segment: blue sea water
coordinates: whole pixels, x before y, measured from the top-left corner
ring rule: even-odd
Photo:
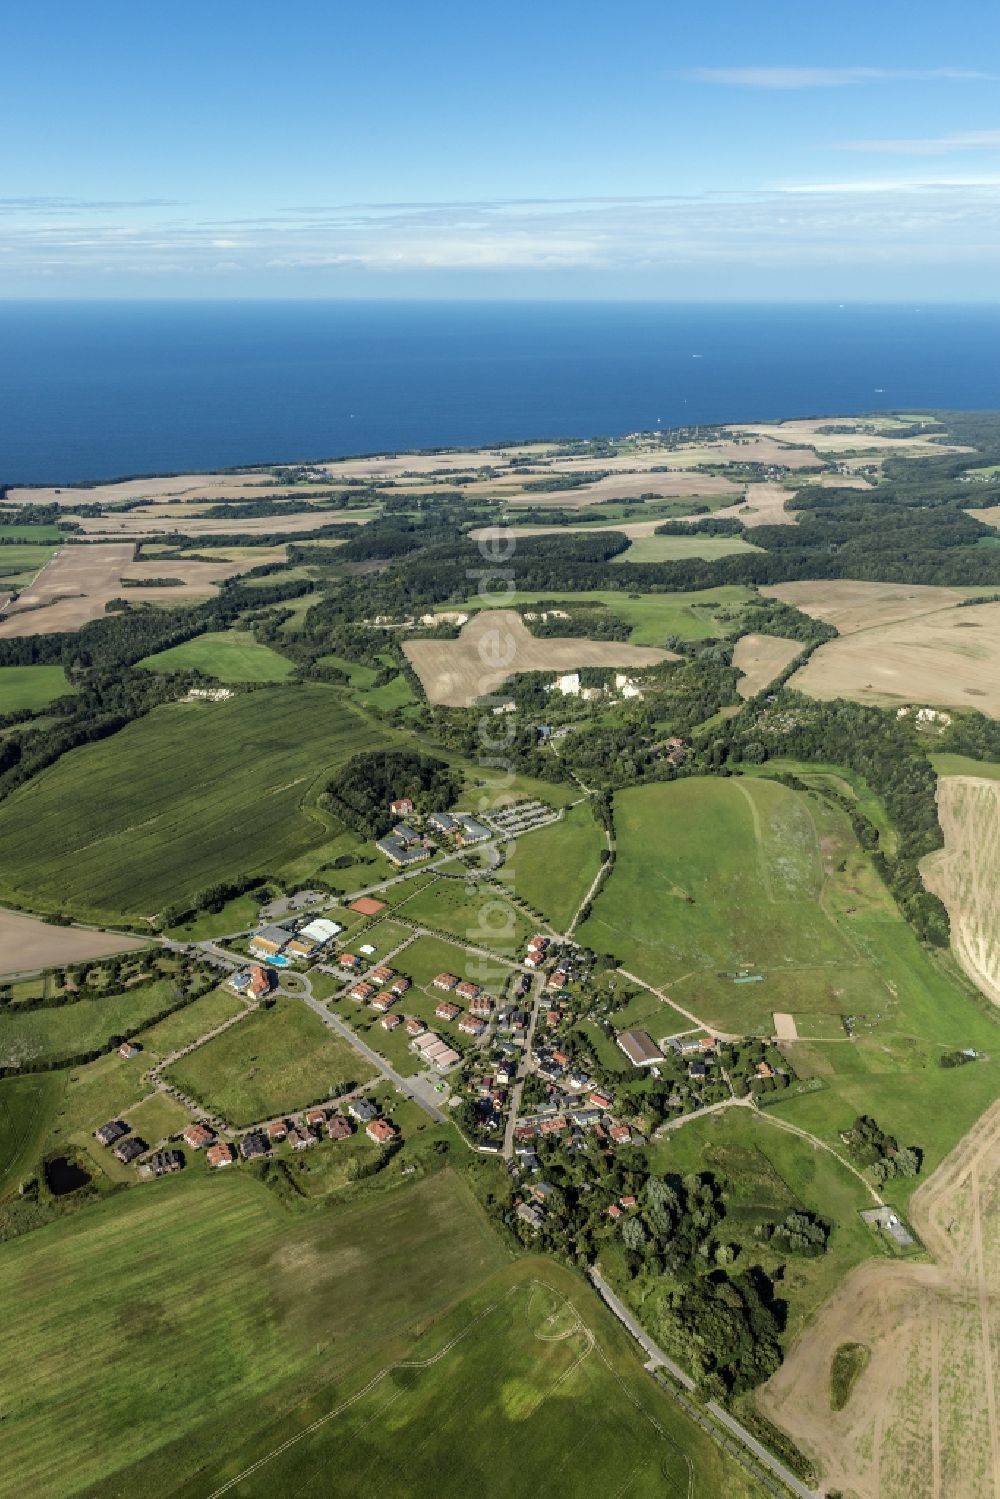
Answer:
[[[113,476],[538,437],[616,434],[640,428],[890,409],[1000,407],[1000,307],[475,303],[165,303],[0,303],[0,482],[66,483]]]

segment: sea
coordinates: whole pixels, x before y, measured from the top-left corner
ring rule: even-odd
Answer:
[[[637,430],[801,416],[934,408],[1000,409],[1000,307],[963,305],[573,303],[565,302],[42,302],[0,303],[0,483],[66,484],[114,477],[539,438],[618,435]]]

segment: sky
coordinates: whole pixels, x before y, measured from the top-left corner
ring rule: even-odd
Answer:
[[[2,9],[3,107],[0,123],[0,298],[574,298],[692,300],[996,301],[1000,296],[1000,7],[955,0],[945,8],[922,0],[812,6],[800,0],[718,0],[701,8],[651,0],[507,0],[503,6],[391,0],[162,0],[159,5],[50,0]]]

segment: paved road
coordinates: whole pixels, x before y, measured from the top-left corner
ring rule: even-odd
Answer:
[[[347,1042],[402,1093],[418,1104],[436,1123],[443,1124],[448,1122],[447,1117],[424,1093],[423,1087],[412,1079],[405,1079],[399,1074],[376,1052],[371,1048],[347,1025],[335,1014],[331,1012],[319,1001],[310,996],[302,996],[301,1002],[309,1006],[329,1028],[333,1030]]]
[[[503,1151],[504,1159],[512,1159],[514,1134],[517,1123],[524,1083],[532,1056],[534,1035],[547,978],[545,972],[538,972],[535,976],[535,995],[530,1016],[524,1051],[518,1065],[517,1075],[512,1090],[510,1105],[505,1130]]]
[[[589,1273],[594,1286],[610,1309],[626,1328],[648,1356],[647,1369],[665,1368],[688,1392],[695,1392],[695,1381],[657,1346],[607,1284],[596,1267],[592,1267]],[[783,1465],[728,1412],[714,1401],[709,1401],[704,1408],[788,1488],[801,1499],[820,1499],[819,1491],[810,1489]]]

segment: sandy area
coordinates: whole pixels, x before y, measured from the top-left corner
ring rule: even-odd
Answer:
[[[774,637],[751,633],[740,637],[734,649],[733,664],[745,674],[736,686],[740,697],[747,699],[753,697],[777,677],[804,647],[801,642],[782,637]]]
[[[847,697],[860,701],[891,705],[909,703],[972,708],[1000,717],[1000,603],[952,609],[844,636],[822,646],[790,681],[790,687],[821,699]]]
[[[50,925],[36,918],[0,909],[0,975],[34,971],[42,967],[59,965],[142,947],[149,944],[144,940],[108,932]]]
[[[431,702],[451,706],[469,707],[480,697],[495,690],[511,675],[532,671],[569,672],[584,666],[647,666],[678,657],[664,650],[615,642],[596,642],[581,638],[539,638],[532,636],[515,610],[496,609],[479,611],[463,628],[456,641],[412,640],[402,645]]]
[[[840,1489],[865,1499],[996,1499],[1000,1492],[1000,1419],[997,1414],[1000,1370],[1000,1102],[995,1103],[910,1200],[912,1224],[936,1263],[868,1261],[850,1274],[757,1397],[767,1416],[784,1428],[820,1464],[824,1488]],[[872,1355],[842,1411],[830,1410],[829,1373],[836,1348],[851,1341],[867,1345]]]
[[[793,1014],[775,1011],[773,1018],[775,1039],[780,1042],[794,1041],[798,1039],[797,1027]]]
[[[943,900],[951,919],[951,946],[959,963],[975,985],[995,1003],[1000,1004],[1000,781],[970,776],[945,776],[938,781],[938,814],[945,840],[945,848],[928,856],[920,865],[926,887]]]
[[[766,596],[782,600],[812,617],[824,620],[833,625],[842,636],[879,626],[937,612],[963,602],[967,595],[958,589],[934,586],[841,580],[809,580],[762,587],[760,591]]]

